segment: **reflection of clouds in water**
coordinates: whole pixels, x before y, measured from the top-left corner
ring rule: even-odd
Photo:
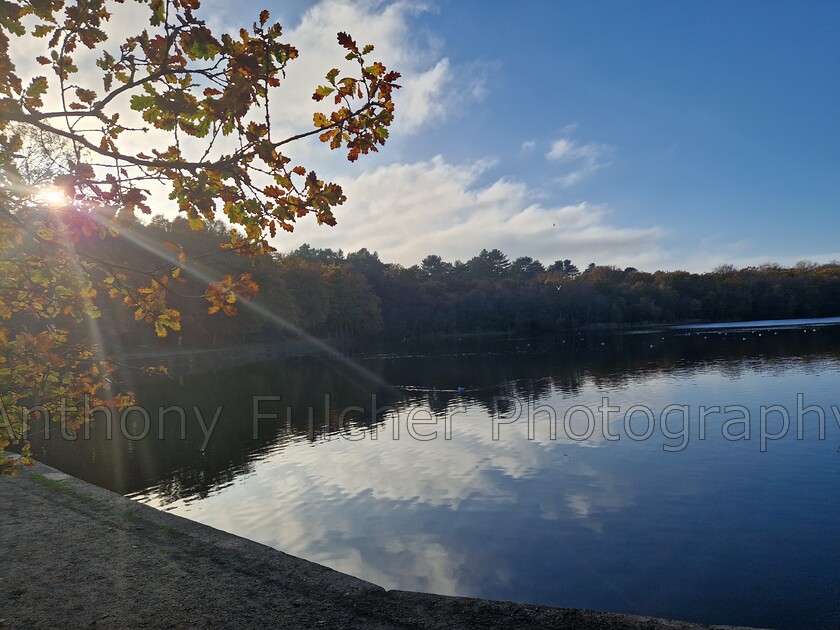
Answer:
[[[376,440],[366,439],[353,443],[336,436],[329,443],[316,446],[317,458],[307,469],[311,484],[321,488],[335,488],[347,497],[370,491],[374,498],[456,508],[466,499],[484,495],[496,501],[510,499],[510,493],[497,487],[496,476],[487,473],[497,471],[506,477],[516,479],[532,475],[541,467],[540,452],[543,448],[539,443],[528,441],[524,423],[499,441],[492,441],[491,424],[486,417],[471,410],[452,416],[452,440],[443,439],[444,426],[442,418],[436,425],[423,426],[421,432],[428,433],[437,428],[438,438],[430,441],[420,441],[411,437],[406,430],[405,421],[412,409],[403,409],[400,414],[399,440],[393,439],[393,423],[398,420],[390,418]]]
[[[598,517],[608,513],[613,513],[635,505],[633,490],[628,484],[622,484],[615,475],[595,468],[589,465],[584,464],[572,466],[572,473],[575,477],[587,479],[584,484],[571,484],[574,489],[565,495],[566,504],[581,521],[584,526],[598,533],[603,531],[604,523]],[[585,489],[585,492],[575,491],[579,488]]]
[[[739,359],[743,372],[736,380],[724,367],[729,361],[710,360],[689,371],[672,366],[684,356],[675,350],[669,365],[627,369],[621,388],[587,368],[578,371],[580,387],[572,391],[556,380],[507,378],[520,373],[505,362],[503,375],[487,373],[465,392],[437,391],[398,402],[403,422],[399,441],[393,440],[392,420],[385,419],[374,442],[364,421],[353,426],[364,439],[353,443],[336,435],[310,444],[302,434],[280,436],[282,447],[253,458],[250,471],[204,499],[172,503],[176,512],[388,587],[592,608],[613,609],[693,617],[703,611],[741,608],[732,598],[758,571],[780,587],[755,599],[767,608],[795,601],[790,591],[788,554],[794,554],[801,567],[823,572],[827,543],[823,535],[835,522],[828,471],[837,445],[817,443],[813,420],[798,457],[781,443],[766,454],[757,453],[758,444],[726,442],[719,431],[726,414],[716,412],[707,418],[708,439],[699,441],[699,406],[743,404],[756,412],[759,404],[780,403],[795,407],[795,392],[805,392],[807,404],[835,404],[838,359],[811,362],[786,356],[773,366],[770,360]],[[552,442],[547,417],[536,418],[535,440],[528,440],[528,417],[500,426],[501,440],[492,440],[492,414],[498,414],[494,393],[533,397],[556,412],[558,438]],[[426,443],[411,438],[404,424],[410,409],[431,408],[438,414],[465,402],[468,411],[453,416],[451,441],[443,440],[443,421],[420,431],[439,430],[438,439]],[[662,447],[680,442],[662,434],[660,411],[672,404],[689,405],[690,442],[683,453],[664,453]],[[583,444],[563,438],[563,414],[574,405],[587,405],[596,417],[596,433]],[[655,431],[647,442],[633,442],[625,432],[624,413],[637,403],[649,406],[655,417]],[[602,395],[622,411],[611,415],[610,434],[621,440],[606,442],[601,432]],[[476,374],[462,366],[437,380],[461,384],[458,374]],[[696,602],[695,609],[663,606],[663,592],[669,601]],[[437,381],[408,373],[394,382],[421,383]],[[644,430],[644,421],[638,413],[632,423],[637,434]],[[679,413],[669,417],[670,432],[679,430]],[[436,374],[440,366],[429,366],[428,374]]]
[[[253,472],[206,499],[189,504],[179,502],[167,507],[190,517],[388,587],[467,595],[486,591],[491,583],[501,588],[518,576],[516,549],[529,547],[528,533],[514,531],[518,523],[542,523],[553,533],[540,544],[559,545],[568,537],[595,536],[590,542],[615,535],[616,514],[638,505],[647,483],[632,471],[625,476],[622,468],[636,457],[629,453],[661,451],[664,440],[658,429],[648,443],[630,443],[623,429],[623,413],[632,405],[645,402],[659,419],[660,410],[701,384],[719,400],[736,399],[748,383],[731,381],[721,370],[698,374],[690,381],[660,376],[646,379],[643,400],[640,391],[606,392],[592,382],[573,398],[556,389],[533,405],[553,407],[557,418],[557,439],[551,441],[548,416],[536,416],[534,439],[529,440],[527,402],[518,421],[499,425],[500,440],[493,440],[493,424],[484,406],[468,400],[466,411],[454,414],[460,401],[449,403],[452,439],[445,441],[443,414],[437,413],[438,424],[418,426],[418,433],[438,432],[437,440],[421,441],[410,437],[405,421],[412,409],[428,409],[428,401],[417,399],[400,410],[399,439],[394,439],[393,416],[378,428],[376,441],[367,433],[353,433],[364,438],[351,442],[335,434],[320,442],[294,441],[254,464]],[[564,436],[562,415],[574,405],[587,405],[596,417],[596,430],[591,438],[581,443]],[[623,436],[618,443],[604,443],[599,408],[605,392],[622,411],[611,415],[611,434]],[[668,494],[693,494],[699,487],[683,477],[683,485],[670,487]]]
[[[443,419],[435,426],[422,427],[425,433],[438,428],[438,439],[426,442],[415,440],[406,432],[405,421],[409,410],[401,410],[400,439],[393,439],[393,418],[379,431],[377,440],[349,441],[337,436],[314,445],[300,441],[254,465],[254,472],[224,490],[196,503],[175,502],[166,509],[388,587],[469,596],[481,582],[508,583],[515,571],[492,545],[484,546],[473,540],[474,512],[490,528],[500,513],[526,511],[526,517],[558,521],[559,532],[576,521],[594,532],[602,529],[598,516],[634,503],[620,494],[630,492],[608,473],[577,459],[581,449],[562,437],[562,415],[559,439],[550,441],[547,428],[529,441],[526,417],[504,426],[500,440],[492,440],[492,423],[483,412],[473,408],[452,417],[452,440],[443,440]],[[476,575],[475,565],[492,568],[491,574]],[[464,523],[466,527],[451,527],[452,523]]]
[[[445,526],[441,518],[429,527],[430,516],[420,514],[417,510],[386,500],[372,500],[370,490],[349,497],[338,488],[317,485],[317,474],[303,466],[280,467],[272,473],[262,469],[245,484],[236,485],[199,503],[170,505],[174,512],[387,587],[443,593],[470,594],[469,585],[457,582],[468,554],[446,546],[438,540],[440,534],[434,530]]]
[[[375,441],[368,432],[355,442],[333,434],[329,440],[312,443],[298,441],[254,464],[254,472],[205,500],[186,505],[180,502],[170,507],[193,518],[389,587],[461,594],[476,593],[490,582],[502,585],[516,575],[515,556],[507,554],[490,529],[522,522],[549,522],[557,537],[544,541],[551,546],[568,535],[579,536],[582,529],[597,537],[609,535],[617,513],[638,505],[637,493],[645,487],[644,481],[621,472],[627,448],[660,451],[664,437],[657,431],[648,444],[630,444],[623,430],[623,413],[638,401],[639,391],[620,396],[612,392],[610,402],[622,408],[611,416],[611,433],[622,435],[619,443],[605,444],[601,429],[602,391],[592,385],[573,398],[558,391],[534,404],[553,407],[557,418],[557,439],[551,441],[548,416],[537,417],[533,441],[529,439],[527,402],[518,421],[500,425],[500,439],[493,440],[492,420],[481,406],[469,403],[465,412],[452,414],[451,440],[445,440],[443,415],[436,424],[418,427],[419,433],[439,432],[436,440],[422,441],[410,437],[405,420],[413,409],[429,409],[421,399],[400,409],[399,439],[394,439],[394,417],[379,427]],[[714,389],[719,397],[735,396],[744,386],[718,371],[699,375],[691,383],[668,378],[648,378],[644,396],[657,418],[661,409],[699,381]],[[563,414],[574,405],[587,405],[597,418],[594,436],[582,443],[563,436]],[[487,544],[473,537],[476,526],[492,539]],[[668,493],[689,494],[697,490],[689,484]],[[447,410],[451,414],[459,409],[452,404]]]
[[[362,552],[359,548],[345,548],[332,550],[321,559],[316,557],[312,559],[328,564],[334,569],[355,575],[359,575],[372,582],[394,588],[446,594],[457,593],[465,595],[471,594],[467,586],[458,582],[458,576],[461,566],[466,563],[466,554],[444,546],[435,540],[433,536],[421,533],[412,533],[389,541],[381,547],[371,545]]]

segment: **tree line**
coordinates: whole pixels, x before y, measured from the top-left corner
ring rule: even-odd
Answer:
[[[300,331],[324,339],[343,339],[375,335],[390,338],[491,333],[542,334],[590,326],[640,326],[654,324],[837,316],[840,312],[840,264],[800,263],[791,268],[773,264],[738,269],[725,264],[705,274],[682,271],[643,272],[636,269],[590,264],[581,269],[567,258],[546,265],[528,256],[511,260],[499,249],[483,250],[467,261],[447,262],[437,255],[428,255],[418,264],[410,267],[382,261],[377,253],[364,249],[349,253],[304,245],[291,252],[248,258],[219,248],[230,241],[229,229],[218,221],[196,232],[185,218],[166,219],[157,215],[147,225],[137,222],[124,226],[118,239],[91,239],[89,244],[103,257],[134,268],[152,268],[173,255],[173,249],[203,253],[184,266],[183,276],[169,285],[169,303],[181,313],[182,331],[159,343],[150,329],[134,325],[132,313],[103,296],[96,299],[106,316],[99,320],[106,338],[125,347],[156,343],[181,344],[191,347],[274,340]],[[249,274],[260,288],[251,305],[238,304],[236,317],[208,316],[207,302],[198,298],[208,279],[225,274]]]

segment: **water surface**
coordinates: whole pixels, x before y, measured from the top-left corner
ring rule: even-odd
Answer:
[[[354,356],[358,369],[333,359],[311,357],[206,371],[173,379],[134,380],[138,401],[150,414],[151,430],[143,440],[126,439],[117,426],[110,441],[98,420],[88,441],[37,440],[38,455],[48,463],[149,504],[367,579],[386,587],[660,616],[704,622],[791,628],[836,628],[840,622],[840,419],[840,327],[798,322],[782,329],[764,325],[737,329],[648,331],[644,334],[577,334],[551,339],[466,338],[436,345],[408,342]],[[185,406],[185,440],[173,411],[158,425],[158,409],[172,405]],[[197,406],[207,427],[216,412],[218,421],[207,443],[192,406]],[[136,436],[145,428],[136,413],[123,427]],[[605,425],[599,410],[606,400],[615,408]],[[557,417],[556,434],[551,431],[550,414]],[[671,406],[664,428],[660,415]],[[785,433],[783,409],[791,422]]]

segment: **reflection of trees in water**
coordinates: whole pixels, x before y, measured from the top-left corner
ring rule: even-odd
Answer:
[[[326,439],[338,439],[339,430],[362,433],[384,424],[395,411],[404,418],[409,408],[424,407],[439,417],[462,405],[483,409],[489,415],[510,414],[512,397],[536,403],[551,396],[574,397],[589,384],[603,390],[624,389],[663,377],[688,379],[704,372],[715,372],[736,379],[746,372],[781,373],[795,363],[799,369],[815,370],[840,356],[840,329],[759,331],[584,335],[548,340],[477,339],[418,348],[403,344],[399,354],[361,360],[373,378],[333,361],[309,357],[188,375],[176,381],[157,377],[134,382],[138,402],[151,414],[150,433],[145,439],[133,441],[123,436],[116,421],[112,440],[106,440],[104,422],[99,418],[92,426],[89,440],[61,441],[56,430],[48,442],[34,430],[33,445],[39,459],[97,484],[126,494],[150,488],[165,501],[203,497],[253,470],[253,463],[302,440],[317,444]],[[186,411],[185,439],[181,439],[181,420],[171,412],[163,417],[163,439],[159,439],[158,409],[182,404]],[[192,406],[197,406],[208,426],[218,407],[224,408],[205,450],[200,450],[205,437]],[[280,401],[263,400],[258,411],[277,417],[261,419],[254,437],[254,396],[280,396]]]
[[[745,371],[773,372],[785,370],[793,359],[804,366],[840,356],[840,328],[831,327],[802,334],[800,330],[729,332],[654,332],[642,334],[575,334],[566,338],[526,342],[514,341],[505,346],[502,341],[469,340],[448,348],[444,357],[429,352],[417,354],[414,348],[407,348],[403,357],[377,360],[377,372],[391,383],[410,383],[429,389],[431,408],[438,410],[460,399],[479,405],[490,413],[498,410],[493,398],[513,396],[536,402],[553,395],[576,396],[588,383],[605,390],[625,388],[641,382],[666,376],[670,378],[691,378],[699,372],[715,371],[737,379]],[[490,352],[479,353],[481,346],[493,348]],[[462,394],[453,393],[458,387],[465,387]]]
[[[48,440],[33,430],[33,446],[40,459],[69,473],[122,493],[131,493],[156,485],[162,495],[172,499],[192,496],[201,497],[251,471],[254,462],[285,446],[292,440],[319,440],[339,430],[339,412],[354,406],[364,410],[345,414],[345,426],[350,430],[364,430],[371,425],[371,407],[374,395],[377,408],[392,405],[400,399],[399,393],[367,384],[357,375],[348,375],[334,364],[309,358],[187,375],[177,381],[158,377],[135,381],[136,403],[147,410],[151,418],[149,435],[143,439],[134,441],[121,434],[119,418],[114,420],[113,439],[107,439],[105,418],[96,413],[89,440],[63,441],[56,429]],[[197,406],[207,428],[218,408],[223,408],[205,449],[200,450],[206,436],[194,412]],[[276,418],[261,418],[254,434],[254,401],[256,396],[277,397],[281,400],[264,400],[259,403],[259,412]],[[162,423],[159,411],[177,405],[185,410],[184,439],[180,417],[174,412],[164,413]],[[131,429],[137,434],[142,431],[142,425]]]

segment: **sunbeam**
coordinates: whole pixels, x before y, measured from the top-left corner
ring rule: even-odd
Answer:
[[[390,389],[392,386],[377,375],[345,355],[281,317],[260,303],[258,298],[247,301],[241,301],[236,304],[270,321],[281,329],[296,336],[312,346],[316,350],[340,362],[357,375],[379,387]],[[194,278],[208,284],[218,279],[208,271],[198,262],[188,260],[181,262],[176,254],[157,243],[141,235],[133,234],[128,231],[122,231],[119,235],[139,247],[176,267],[180,267]],[[91,218],[103,225],[108,225],[104,219],[95,213],[91,213]]]
[[[66,238],[61,244],[67,251],[73,254],[68,257],[79,292],[83,297],[86,306],[91,308],[95,307],[93,300],[82,291],[89,276],[81,266],[75,244]],[[100,323],[103,318],[85,317],[85,324],[94,349],[99,349],[102,354],[106,353],[106,344]],[[125,483],[125,462],[119,460],[119,442],[111,440],[109,442],[114,455],[114,460],[121,464],[113,467],[114,482],[120,486]],[[57,209],[62,205],[59,200],[66,206],[68,200],[65,194],[59,188],[47,192],[44,198],[47,202],[51,197],[57,202],[53,207]],[[59,228],[58,234],[66,233],[67,228],[61,218],[59,213],[55,213],[55,218]],[[103,373],[101,385],[103,389],[110,389],[112,384]],[[143,467],[150,468],[150,462],[140,462]],[[130,374],[122,376],[130,380]],[[131,387],[130,381],[127,386]]]

